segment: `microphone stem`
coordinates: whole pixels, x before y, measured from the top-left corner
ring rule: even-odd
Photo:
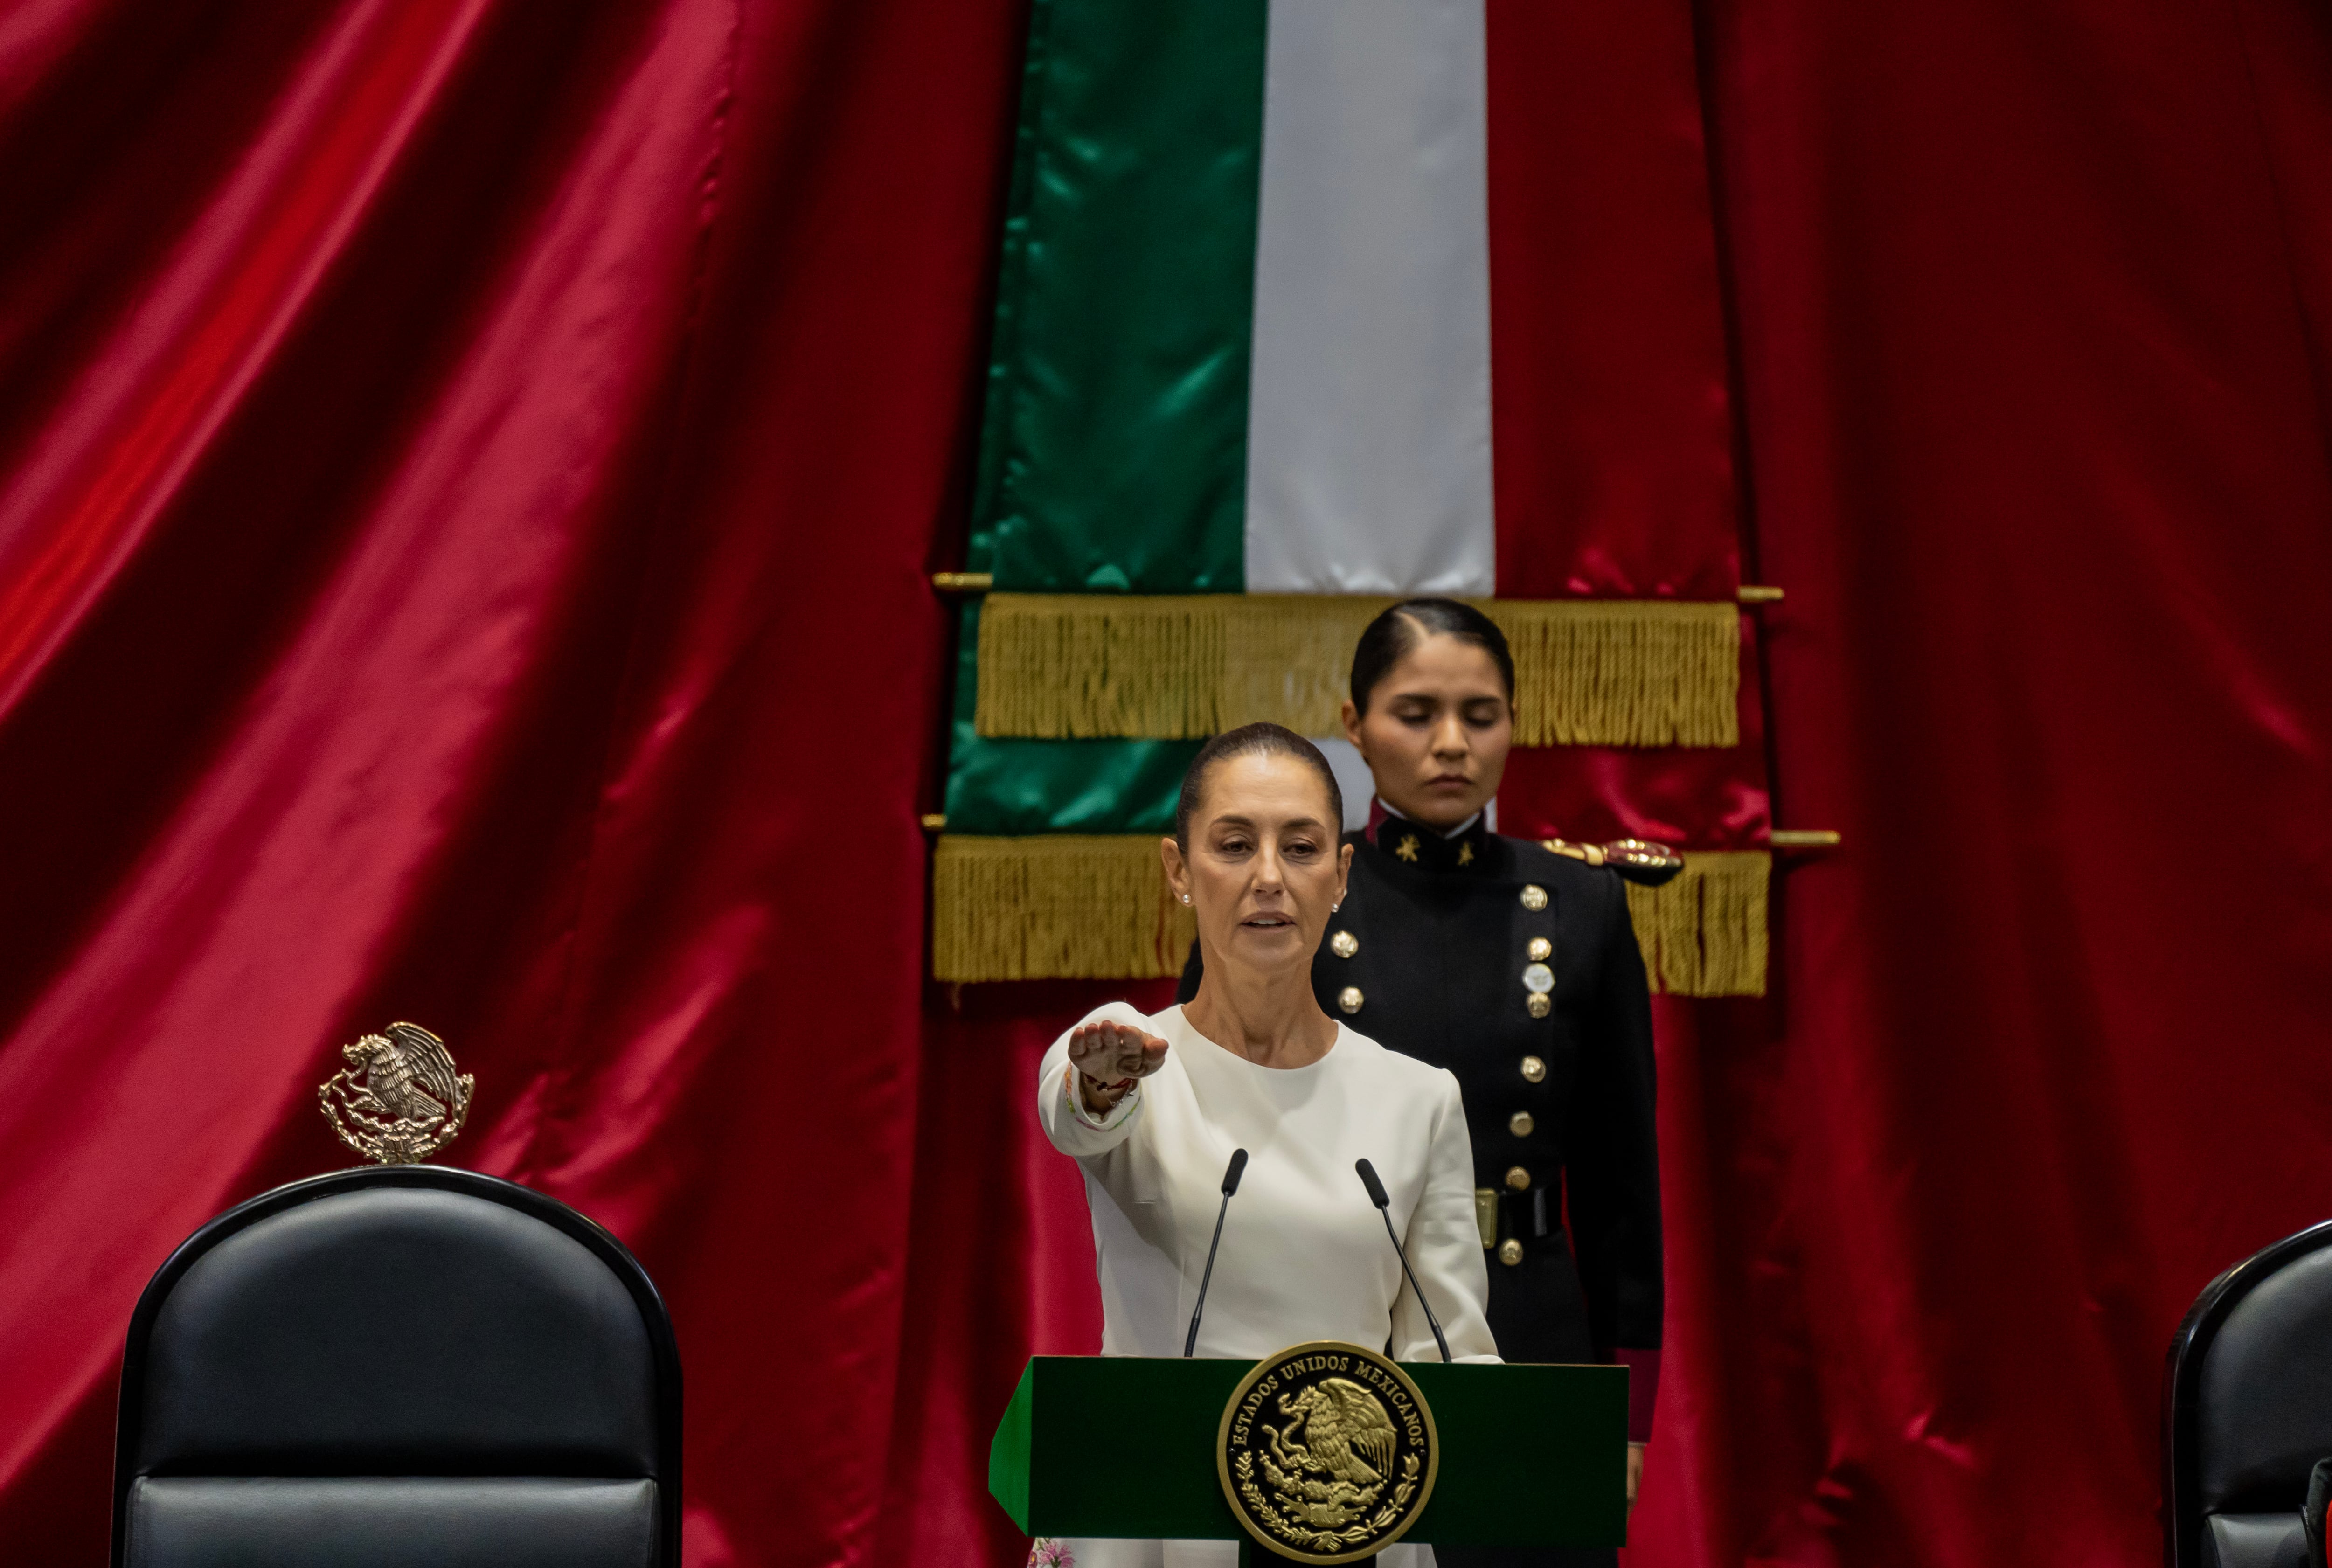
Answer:
[[[1231,1193],[1227,1190],[1223,1194],[1200,1286],[1187,1333],[1184,1357],[1189,1360],[1193,1357],[1204,1302],[1211,1280],[1211,1272],[1224,1226]]]
[[[1448,1363],[1452,1359],[1443,1331],[1435,1318],[1408,1263],[1405,1252],[1393,1228],[1387,1209],[1380,1209],[1379,1212],[1394,1247],[1404,1274],[1424,1313],[1444,1362]],[[1195,1318],[1192,1330],[1195,1336]]]

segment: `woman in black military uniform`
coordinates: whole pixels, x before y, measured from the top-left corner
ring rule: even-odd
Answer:
[[[1476,1164],[1477,1217],[1490,1267],[1489,1323],[1503,1357],[1525,1362],[1624,1361],[1631,1369],[1629,1492],[1633,1500],[1649,1428],[1662,1324],[1662,1259],[1654,1108],[1654,1065],[1646,979],[1619,871],[1598,852],[1508,838],[1488,831],[1486,817],[1512,743],[1514,671],[1503,633],[1477,610],[1454,600],[1418,599],[1390,608],[1364,632],[1355,654],[1344,729],[1370,767],[1377,792],[1369,827],[1355,835],[1349,893],[1313,965],[1320,1003],[1388,1047],[1451,1070],[1461,1085]],[[1482,1554],[1440,1551],[1442,1563],[1610,1563],[1612,1554]],[[1194,946],[1180,992],[1194,995],[1200,964]]]

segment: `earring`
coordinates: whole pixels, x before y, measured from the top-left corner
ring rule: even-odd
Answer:
[[[1332,915],[1341,910],[1341,903],[1332,904]]]
[[[1180,896],[1180,902],[1187,905],[1191,903],[1190,894],[1185,894]]]

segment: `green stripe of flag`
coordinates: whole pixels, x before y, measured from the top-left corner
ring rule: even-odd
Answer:
[[[1170,831],[1183,773],[1203,741],[1172,740],[1037,740],[982,738],[975,729],[979,605],[974,600],[964,608],[944,808],[951,833],[1015,837],[1052,832],[1104,835]]]
[[[1036,0],[1008,215],[974,520],[974,569],[985,564],[1002,590],[1152,593],[1243,591],[1247,394],[1268,0]]]

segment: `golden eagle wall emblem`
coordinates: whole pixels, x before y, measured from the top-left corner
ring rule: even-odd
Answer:
[[[1408,1375],[1383,1355],[1342,1342],[1316,1342],[1290,1348],[1256,1364],[1225,1408],[1219,1435],[1219,1475],[1233,1510],[1251,1537],[1281,1556],[1309,1563],[1343,1563],[1370,1556],[1400,1539],[1427,1505],[1438,1470],[1438,1446],[1430,1411]]]
[[[472,1075],[458,1075],[445,1043],[428,1030],[412,1023],[397,1022],[343,1047],[342,1054],[349,1065],[318,1087],[323,1113],[343,1142],[370,1160],[386,1164],[418,1163],[448,1143],[460,1132],[469,1108],[473,1082]]]

